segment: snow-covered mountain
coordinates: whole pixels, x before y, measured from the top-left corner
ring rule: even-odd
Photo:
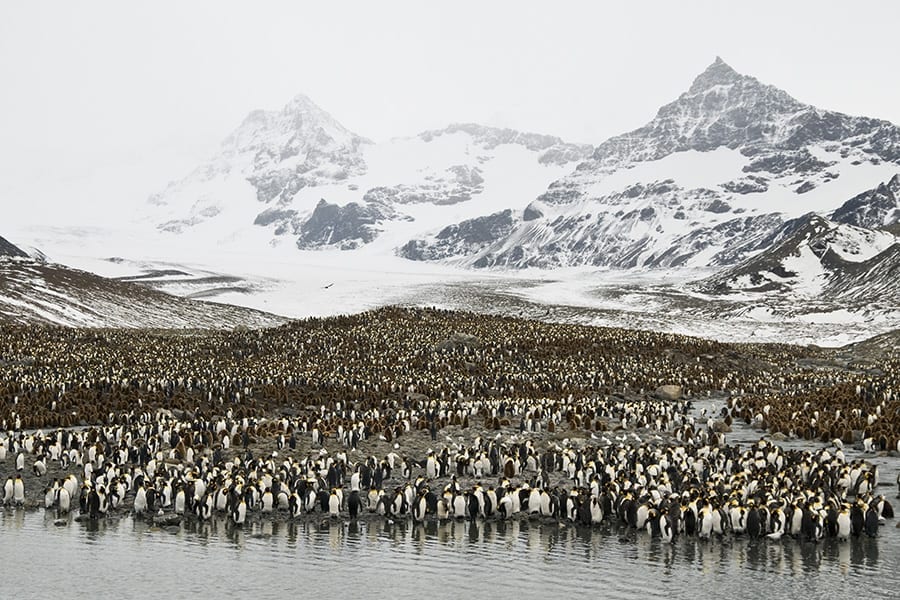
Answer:
[[[351,132],[304,96],[298,96],[279,112],[254,111],[223,143],[219,153],[181,181],[174,182],[149,200],[149,216],[160,230],[207,240],[210,244],[261,242],[278,245],[288,242],[302,250],[325,249],[351,250],[370,245],[369,251],[391,254],[411,237],[454,222],[510,206],[522,209],[551,183],[591,154],[591,146],[567,143],[555,137],[461,123],[417,135],[375,144]]]
[[[589,266],[621,268],[722,267],[733,265],[768,248],[788,222],[810,212],[831,217],[838,223],[877,228],[897,221],[900,162],[900,128],[888,122],[824,110],[797,101],[786,92],[739,73],[717,58],[677,100],[663,106],[647,125],[604,142],[594,149],[549,136],[464,124],[375,144],[351,132],[302,95],[277,112],[254,111],[225,141],[219,154],[186,178],[151,198],[151,217],[160,229],[218,244],[289,244],[301,250],[350,250],[372,255],[396,255],[416,261],[440,261],[465,267],[542,268]]]
[[[252,111],[236,130],[222,142],[220,153],[182,180],[170,183],[166,189],[152,196],[148,202],[157,209],[151,212],[153,218],[162,220],[158,225],[163,230],[181,233],[211,220],[224,221],[230,217],[240,223],[243,205],[248,195],[257,200],[251,211],[258,214],[259,219],[274,222],[273,214],[288,203],[299,190],[344,180],[366,169],[361,149],[371,143],[349,131],[306,97],[299,94],[280,111]]]
[[[277,112],[255,111],[224,141],[219,152],[192,173],[153,196],[143,209],[151,230],[142,244],[104,244],[88,256],[78,235],[67,252],[79,266],[118,276],[137,276],[143,284],[182,295],[216,299],[295,316],[369,308],[388,302],[436,304],[464,308],[473,305],[473,284],[486,306],[544,314],[546,304],[563,305],[578,318],[703,334],[711,320],[722,320],[720,335],[731,335],[736,323],[761,339],[782,339],[788,323],[809,340],[819,339],[830,322],[854,323],[847,339],[897,326],[897,239],[900,229],[900,129],[889,122],[819,109],[733,69],[718,58],[677,99],[663,106],[646,125],[592,147],[545,136],[464,123],[376,144],[350,131],[302,95]],[[585,278],[586,267],[601,267],[602,274]],[[25,237],[36,247],[44,238]],[[824,329],[806,331],[813,321]],[[174,268],[186,274],[161,275]]]
[[[839,208],[846,200],[886,180],[894,182],[876,192],[885,209],[852,209],[859,224],[870,226],[896,217],[887,206],[896,206],[895,176],[900,170],[900,128],[885,121],[824,110],[797,101],[786,92],[739,73],[717,58],[677,100],[663,106],[648,125],[605,141],[571,173],[554,182],[523,211],[486,213],[474,219],[439,229],[402,247],[401,253],[411,259],[444,260],[477,267],[514,267],[607,266],[616,268],[732,265],[765,248],[768,241],[786,222],[810,212],[826,215]],[[854,222],[849,214],[834,215],[841,222]],[[486,233],[475,240],[469,233],[474,230]],[[860,198],[858,204],[868,204],[870,198]]]
[[[200,328],[229,328],[237,326],[254,327],[274,326],[287,322],[284,318],[247,308],[197,301],[170,295],[136,283],[115,280],[56,264],[41,262],[21,255],[0,257],[0,322],[35,323],[85,327]]]

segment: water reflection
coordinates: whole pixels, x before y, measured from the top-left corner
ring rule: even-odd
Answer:
[[[6,536],[22,536],[28,529],[75,530],[83,544],[100,544],[106,536],[121,535],[123,526],[138,544],[159,536],[172,536],[184,543],[204,547],[225,545],[242,550],[252,541],[254,545],[265,544],[288,550],[308,549],[317,552],[344,553],[367,547],[389,547],[424,555],[436,548],[485,554],[524,553],[543,559],[565,558],[589,562],[616,555],[622,560],[635,560],[642,564],[661,566],[666,574],[673,569],[687,567],[708,574],[739,568],[791,576],[828,570],[846,575],[855,570],[873,572],[880,567],[882,550],[897,560],[896,543],[900,538],[892,523],[882,527],[879,538],[860,537],[841,542],[831,539],[813,543],[784,538],[780,541],[726,538],[703,541],[691,538],[679,538],[670,544],[643,532],[636,533],[608,525],[592,529],[526,519],[505,521],[454,521],[417,523],[379,519],[349,522],[324,520],[301,523],[290,521],[262,521],[238,527],[222,516],[206,521],[185,520],[181,526],[160,528],[145,520],[136,520],[129,517],[77,521],[70,515],[58,521],[52,513],[28,512],[21,509],[0,510],[0,527]]]
[[[186,521],[179,527],[160,528],[147,521],[128,518],[78,522],[70,516],[56,525],[54,515],[10,509],[0,511],[0,536],[25,554],[38,555],[52,545],[54,552],[70,552],[74,562],[87,544],[102,553],[113,547],[117,559],[141,561],[149,553],[162,553],[160,560],[174,568],[198,555],[213,572],[225,577],[239,564],[272,565],[302,564],[324,582],[335,575],[336,565],[352,565],[364,579],[377,578],[387,563],[391,577],[418,577],[425,573],[443,576],[452,571],[456,586],[476,585],[467,579],[481,573],[487,578],[498,569],[522,573],[520,591],[528,592],[529,577],[551,572],[576,593],[585,584],[609,597],[629,597],[629,589],[650,589],[649,596],[665,596],[666,585],[714,593],[724,585],[742,585],[748,590],[771,597],[788,597],[795,591],[785,587],[773,596],[767,588],[813,572],[822,586],[848,586],[848,582],[870,580],[877,571],[879,584],[888,590],[900,587],[900,573],[883,566],[900,564],[900,532],[889,523],[875,540],[863,537],[845,542],[826,540],[817,544],[785,538],[780,541],[727,538],[705,541],[679,537],[672,543],[607,524],[593,529],[532,520],[427,522],[423,524],[376,519],[351,522],[323,520],[307,522],[277,521],[256,522],[237,527],[221,516],[204,522]]]

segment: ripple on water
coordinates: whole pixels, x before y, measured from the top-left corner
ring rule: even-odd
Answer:
[[[70,584],[72,574],[89,563],[93,576],[78,584],[98,597],[114,597],[122,588],[100,583],[126,580],[129,593],[141,596],[165,594],[252,594],[255,598],[282,597],[288,590],[369,597],[388,593],[393,598],[442,598],[504,594],[520,598],[597,594],[605,598],[677,598],[720,597],[724,592],[771,598],[857,597],[862,589],[871,597],[890,597],[900,586],[898,532],[890,522],[879,539],[859,538],[845,543],[829,540],[814,545],[795,541],[678,539],[672,544],[608,526],[591,530],[528,521],[426,524],[372,522],[309,524],[279,523],[254,524],[238,530],[219,518],[204,524],[188,523],[172,533],[126,517],[95,523],[74,523],[59,528],[42,512],[0,511],[0,528],[5,547],[17,550],[4,556],[8,571],[24,575],[34,596],[48,594]],[[53,557],[51,569],[33,557]]]

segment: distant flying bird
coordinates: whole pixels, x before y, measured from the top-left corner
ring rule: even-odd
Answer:
[[[332,283],[326,284],[328,285],[323,286],[323,289],[328,289],[334,285],[333,281]]]

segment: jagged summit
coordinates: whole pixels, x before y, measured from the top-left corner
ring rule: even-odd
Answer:
[[[717,56],[714,62],[696,77],[689,90],[689,93],[694,94],[719,85],[728,85],[742,79],[753,79],[740,74],[736,71],[721,58]]]
[[[317,149],[343,147],[352,148],[369,141],[349,130],[305,95],[299,93],[281,109],[272,111],[260,110],[252,111],[235,131],[223,141],[223,150],[227,153],[237,153],[255,150],[262,150],[281,156],[296,156],[301,148],[309,147]]]
[[[798,101],[781,89],[763,83],[753,77],[740,74],[719,57],[695,79],[689,89],[675,100],[662,106],[653,120],[641,128],[610,139],[596,148],[593,159],[606,164],[612,159],[619,163],[623,158],[630,161],[656,160],[675,152],[690,150],[707,151],[723,146],[734,149],[751,145],[779,145],[787,135],[803,124],[797,117],[814,108]]]
[[[304,188],[332,184],[366,171],[361,149],[372,142],[349,130],[305,95],[299,93],[280,110],[254,110],[222,143],[220,153],[182,180],[171,184],[163,191],[150,197],[149,204],[168,207],[169,219],[157,225],[162,230],[179,232],[216,217],[234,207],[227,193],[221,193],[222,183],[231,177],[251,185],[259,202],[283,204],[288,203],[298,191]],[[217,194],[210,193],[210,189],[217,189]]]
[[[302,93],[298,93],[283,107],[282,112],[296,112],[306,110],[321,110],[321,108],[306,95]]]

